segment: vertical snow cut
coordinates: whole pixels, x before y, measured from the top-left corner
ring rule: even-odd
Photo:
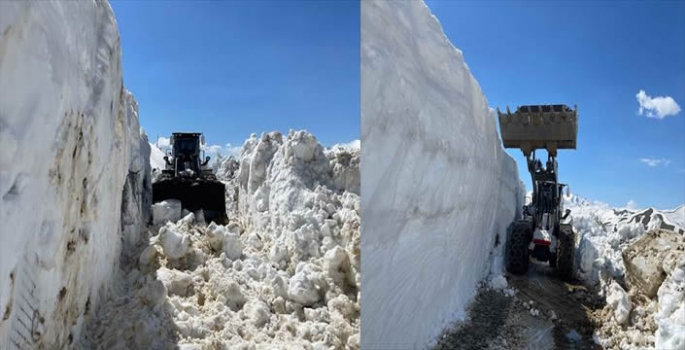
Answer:
[[[118,255],[122,230],[136,236],[144,219],[145,179],[150,176],[142,161],[150,157],[140,149],[142,144],[135,100],[122,86],[121,55],[118,30],[111,8],[105,1],[81,2],[27,2],[0,2],[0,154],[0,310],[0,349],[44,349],[64,348],[78,338],[85,317],[110,280]]]
[[[523,203],[523,194],[515,162],[503,151],[496,129],[494,114],[459,51],[446,38],[439,23],[423,2],[362,2],[361,39],[362,183],[363,249],[362,272],[362,348],[419,348],[429,344],[450,322],[463,317],[465,307],[475,294],[478,281],[487,276],[490,265],[489,253],[496,247],[500,255],[507,228]],[[492,267],[501,272],[501,265]]]

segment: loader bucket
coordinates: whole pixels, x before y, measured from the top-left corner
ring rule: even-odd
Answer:
[[[153,184],[153,203],[157,203],[169,199],[176,199],[182,202],[182,208],[193,212],[202,209],[207,223],[213,221],[218,224],[227,224],[228,220],[226,212],[225,201],[225,185],[219,181],[196,179],[171,178],[158,181]]]
[[[555,155],[558,149],[576,149],[577,133],[578,128],[577,119],[577,105],[573,110],[565,105],[535,105],[518,107],[514,113],[510,112],[508,106],[505,114],[497,110],[502,141],[505,148],[520,148],[526,156],[536,149],[546,149],[550,154]]]

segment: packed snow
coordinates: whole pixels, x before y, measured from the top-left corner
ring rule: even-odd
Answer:
[[[154,144],[153,143],[149,143],[150,149],[151,147],[150,165],[152,169],[162,170],[165,169],[165,165],[166,163],[164,159],[165,153]]]
[[[625,349],[653,348],[658,349],[685,348],[685,249],[685,205],[672,210],[613,208],[602,202],[591,201],[572,195],[563,197],[563,205],[572,211],[574,229],[577,233],[576,270],[578,278],[588,285],[595,288],[605,297],[610,313],[596,334],[596,341],[605,347],[619,347]]]
[[[0,137],[0,242],[0,349],[63,348],[78,338],[90,308],[110,293],[121,246],[138,240],[141,226],[148,221],[150,196],[147,138],[139,128],[137,105],[132,95],[122,87],[121,54],[118,30],[111,8],[106,2],[26,2],[2,1],[0,7]]]
[[[359,148],[345,146],[325,150],[313,135],[303,131],[292,131],[286,136],[276,132],[253,135],[244,143],[240,159],[228,157],[220,164],[219,175],[227,186],[227,200],[230,223],[225,226],[203,222],[201,212],[191,213],[182,210],[176,201],[165,201],[153,205],[154,216],[151,237],[141,242],[120,273],[123,285],[121,292],[96,312],[96,317],[80,346],[85,350],[96,344],[106,344],[106,348],[167,348],[176,344],[182,349],[261,349],[284,348],[359,349],[360,236],[359,195]]]
[[[413,1],[402,2],[364,1],[361,5],[361,49],[362,177],[363,245],[362,278],[363,293],[362,348],[420,348],[426,346],[451,322],[464,316],[465,306],[475,295],[478,282],[490,273],[491,261],[500,257],[507,228],[522,205],[524,196],[514,160],[503,151],[496,129],[495,118],[477,82],[464,62],[462,54],[445,36],[439,23],[423,2]],[[498,287],[504,287],[500,278],[492,281]]]

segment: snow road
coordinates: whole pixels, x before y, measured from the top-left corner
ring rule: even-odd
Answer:
[[[469,308],[469,315],[466,320],[449,327],[435,342],[434,349],[493,349],[520,348],[551,349],[555,348],[582,349],[620,348],[625,349],[651,349],[684,348],[682,331],[685,324],[685,292],[682,287],[685,264],[685,241],[679,221],[685,213],[682,206],[675,210],[661,211],[650,208],[643,210],[631,210],[612,208],[605,204],[572,197],[564,197],[564,205],[572,211],[577,238],[576,262],[578,279],[571,284],[558,280],[549,264],[531,260],[529,272],[522,276],[506,274],[506,283],[496,282],[499,276],[490,276]],[[630,281],[641,277],[640,273],[652,276],[663,273],[663,278],[647,289]],[[482,326],[489,326],[490,332],[478,331]],[[627,266],[637,266],[638,270],[631,272]]]

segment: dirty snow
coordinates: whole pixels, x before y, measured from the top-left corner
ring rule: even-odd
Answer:
[[[602,326],[595,334],[596,342],[606,347],[620,347],[626,349],[648,348],[665,349],[685,348],[685,289],[685,275],[685,205],[672,210],[611,208],[609,205],[571,195],[563,198],[564,206],[572,211],[574,229],[578,233],[576,255],[577,277],[606,298],[607,306]]]
[[[0,7],[0,151],[0,242],[0,348],[62,348],[78,338],[90,307],[110,291],[121,245],[138,240],[142,224],[147,223],[149,212],[144,209],[150,200],[147,136],[139,130],[137,105],[133,97],[122,85],[121,52],[117,27],[111,8],[106,2],[24,2],[2,1]]]
[[[333,154],[323,148],[312,134],[302,131],[292,131],[285,136],[277,132],[251,136],[245,143],[239,161],[231,157],[224,159],[219,173],[226,184],[230,223],[226,226],[197,222],[195,213],[189,213],[175,222],[169,220],[169,203],[159,205],[149,239],[141,242],[120,273],[125,282],[117,296],[101,307],[80,346],[86,350],[96,344],[106,344],[106,348],[167,348],[173,345],[185,349],[290,349],[311,348],[358,349],[360,344],[359,331],[360,249],[359,182],[340,181],[339,176],[359,179],[358,162],[348,161],[359,158],[359,150],[352,147],[339,149]]]
[[[462,53],[449,42],[437,21],[423,2],[415,1],[398,2],[364,1],[361,6],[361,57],[362,171],[364,231],[362,342],[364,348],[420,348],[425,346],[452,321],[464,316],[466,305],[475,295],[477,283],[490,273],[490,252],[499,240],[498,250],[503,244],[507,226],[514,219],[523,200],[515,162],[503,151],[496,128],[494,116],[477,82],[464,62]]]

